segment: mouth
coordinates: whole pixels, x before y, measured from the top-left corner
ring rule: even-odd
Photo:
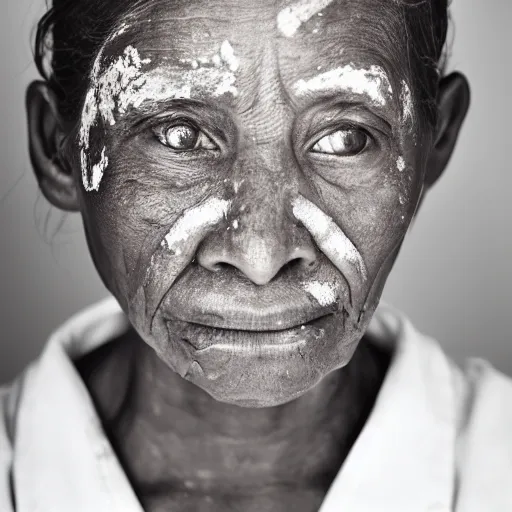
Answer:
[[[314,321],[333,314],[338,311],[338,304],[327,307],[317,308],[306,308],[299,310],[275,309],[271,311],[251,310],[249,314],[247,310],[243,311],[231,311],[224,313],[218,310],[214,312],[201,312],[195,311],[193,316],[186,318],[178,317],[173,315],[173,318],[179,320],[195,325],[203,327],[215,328],[227,331],[260,332],[279,332],[301,327]]]
[[[317,341],[325,335],[327,325],[332,321],[333,313],[318,316],[311,320],[289,325],[274,324],[275,329],[255,329],[251,323],[245,325],[237,323],[236,328],[217,327],[201,323],[180,321],[171,319],[167,320],[167,327],[170,333],[178,331],[181,341],[189,345],[195,350],[200,351],[214,346],[218,349],[228,350],[232,352],[257,352],[277,350],[282,351],[288,349],[293,350],[312,341]]]

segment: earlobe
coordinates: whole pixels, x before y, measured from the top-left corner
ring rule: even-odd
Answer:
[[[446,167],[450,159],[456,144],[460,130],[469,108],[470,100],[470,91],[468,82],[464,75],[456,72],[445,77],[440,81],[437,100],[438,118],[434,140],[433,148],[429,158],[427,173],[425,177],[425,185],[428,187],[434,184]]]
[[[77,211],[79,207],[78,197],[75,178],[64,150],[64,144],[67,134],[63,127],[58,110],[58,98],[47,82],[35,81],[29,85],[26,95],[26,110],[27,114],[29,146],[31,162],[41,190],[44,195],[50,203],[60,209],[68,211]]]

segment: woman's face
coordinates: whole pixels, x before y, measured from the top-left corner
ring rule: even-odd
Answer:
[[[145,10],[127,18],[105,44],[95,63],[77,134],[77,178],[81,186],[80,201],[90,249],[100,275],[126,311],[140,336],[170,368],[222,401],[248,406],[269,406],[286,402],[306,392],[328,373],[348,363],[366,329],[421,194],[432,137],[419,116],[418,99],[411,85],[402,17],[392,4],[375,19],[375,0],[307,0],[222,2],[200,1],[148,2]]]

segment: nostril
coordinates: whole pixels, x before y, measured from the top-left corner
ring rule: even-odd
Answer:
[[[212,265],[211,265],[209,269],[214,272],[219,272],[223,270],[238,270],[237,268],[232,265],[228,263],[224,262],[218,262]]]
[[[292,274],[304,269],[311,270],[317,265],[317,259],[314,259],[298,257],[292,259],[283,265],[278,272],[275,277],[280,277],[285,274]]]

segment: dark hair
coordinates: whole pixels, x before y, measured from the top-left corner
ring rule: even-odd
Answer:
[[[61,100],[60,109],[63,116],[68,119],[77,119],[86,92],[87,82],[86,78],[92,66],[95,57],[108,36],[114,31],[121,18],[144,4],[148,0],[53,0],[53,5],[38,23],[34,48],[34,59],[40,74],[51,84]],[[429,124],[435,125],[437,118],[436,97],[439,78],[444,68],[444,52],[448,28],[448,0],[393,0],[393,3],[401,8],[408,38],[409,60],[414,67],[413,86],[419,97],[423,111]],[[51,63],[47,63],[47,56],[51,50],[52,56]],[[385,0],[388,4],[387,9],[391,0]]]

